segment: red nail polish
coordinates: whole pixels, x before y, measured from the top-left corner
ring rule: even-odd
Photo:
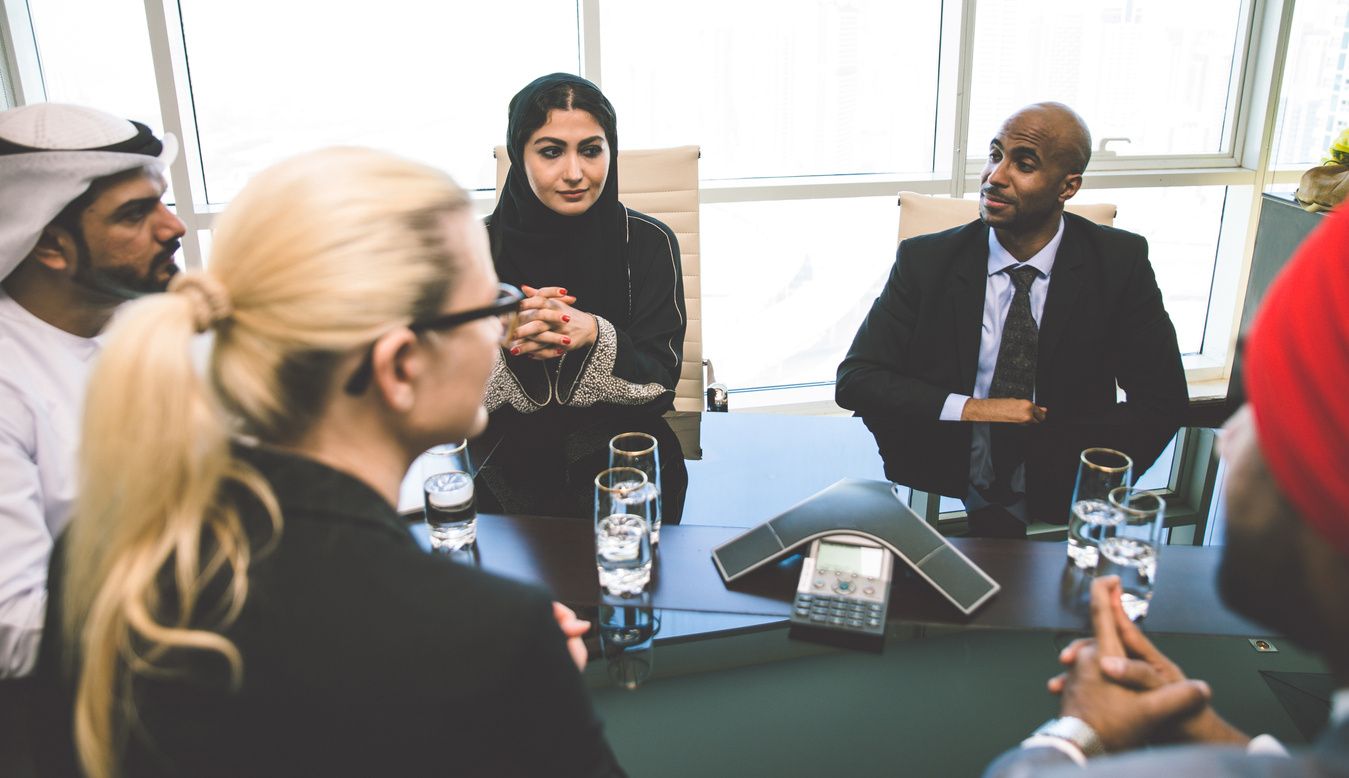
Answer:
[[[510,354],[514,356],[519,354],[520,349],[517,347],[510,349]]]
[[[565,288],[561,288],[560,287],[559,292],[562,296],[567,294],[567,290]]]
[[[561,318],[564,323],[566,323],[570,321],[570,316],[564,314]]]
[[[562,341],[564,345],[570,345],[571,343],[571,339],[567,337],[562,337]]]

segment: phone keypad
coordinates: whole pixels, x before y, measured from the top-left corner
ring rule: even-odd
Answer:
[[[872,632],[883,632],[884,608],[881,603],[847,596],[835,596],[824,594],[799,593],[796,598],[793,611],[793,620],[813,626]]]

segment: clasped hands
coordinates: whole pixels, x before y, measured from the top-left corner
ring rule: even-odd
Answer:
[[[1221,718],[1210,705],[1211,691],[1206,682],[1188,679],[1176,664],[1160,652],[1126,615],[1120,601],[1121,588],[1117,576],[1094,579],[1091,591],[1091,615],[1094,637],[1075,640],[1062,651],[1058,660],[1069,669],[1048,681],[1048,690],[1061,696],[1061,715],[1079,718],[1094,729],[1108,751],[1120,751],[1155,742],[1214,743],[1245,745],[1250,739]]]
[[[569,351],[588,346],[595,341],[599,327],[594,316],[572,307],[578,299],[559,286],[538,288],[521,286],[525,297],[520,306],[519,320],[513,339],[505,345],[512,356],[526,356],[532,359],[543,360],[559,357]]]

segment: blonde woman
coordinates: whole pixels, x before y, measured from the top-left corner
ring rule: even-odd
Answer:
[[[53,560],[51,604],[38,674],[46,692],[44,758],[56,772],[83,770],[89,776],[224,775],[617,774],[573,661],[582,622],[559,615],[540,592],[420,552],[393,510],[401,477],[416,454],[434,443],[478,433],[487,418],[481,401],[506,317],[517,309],[520,293],[496,283],[484,233],[461,190],[445,176],[419,165],[363,149],[331,149],[283,162],[256,177],[233,202],[217,226],[209,271],[182,275],[167,293],[135,303],[118,319],[91,381],[81,462],[82,486],[74,519]],[[215,335],[204,380],[189,359],[194,334]]]

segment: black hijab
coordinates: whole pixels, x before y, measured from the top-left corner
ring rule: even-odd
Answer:
[[[499,279],[517,286],[561,286],[577,298],[576,307],[624,326],[629,318],[626,249],[626,211],[617,198],[618,150],[615,115],[611,104],[593,83],[572,74],[556,73],[536,79],[514,96],[510,102],[507,148],[511,166],[497,206],[490,220],[494,261]],[[572,216],[560,215],[541,202],[532,190],[525,171],[524,150],[530,136],[545,123],[550,109],[587,110],[603,129],[611,153],[606,183],[595,203],[583,214]]]

